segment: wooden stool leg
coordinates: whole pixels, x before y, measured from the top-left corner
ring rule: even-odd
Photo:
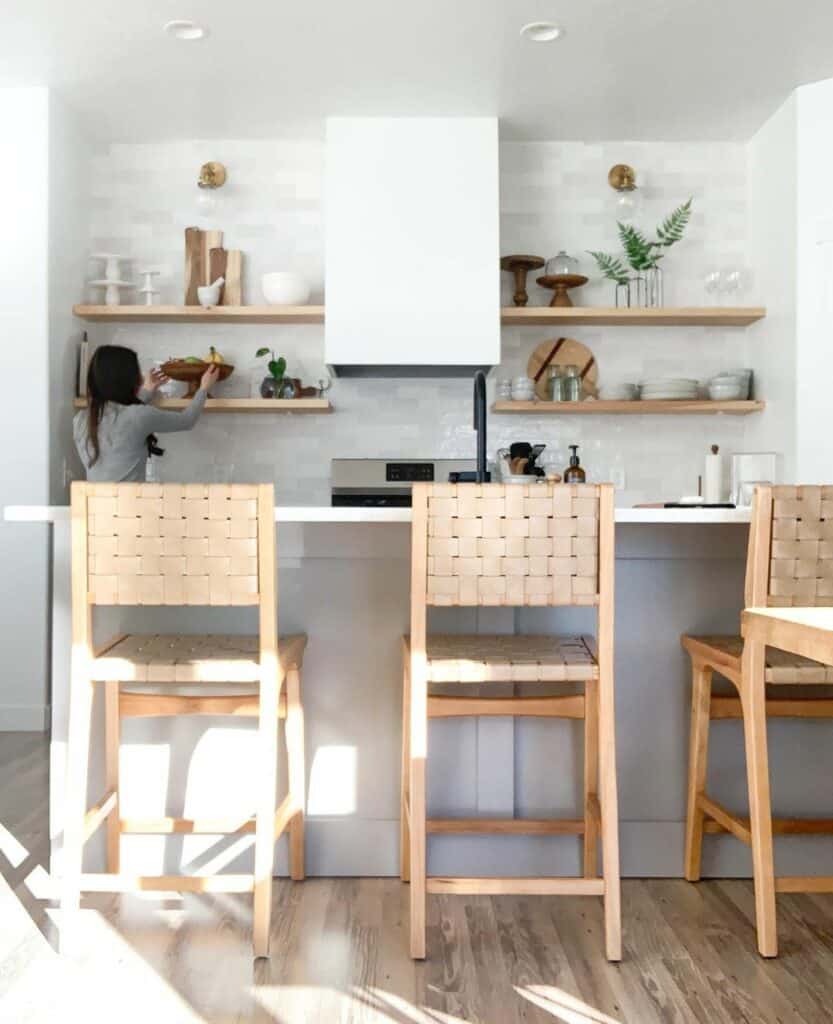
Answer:
[[[751,845],[752,845],[758,948],[762,956],[773,957],[777,955],[777,940],[772,825],[767,747],[765,691],[765,645],[747,640],[744,645],[742,668],[742,700],[749,794]]]
[[[117,875],[120,870],[120,836],[119,771],[120,735],[120,719],[119,702],[120,684],[116,681],[104,684],[105,696],[105,792],[115,791],[116,799],[112,810],[108,816],[106,824],[107,846],[107,871]]]
[[[607,668],[601,667],[599,683],[600,794],[603,876],[605,884],[604,908],[605,914],[606,952],[609,961],[621,961],[621,907],[618,820],[618,803],[616,769],[615,716],[612,664],[606,660]]]
[[[300,674],[297,668],[291,668],[287,674],[287,705],[286,736],[289,778],[288,785],[294,809],[294,813],[289,825],[289,854],[291,879],[298,881],[303,880],[305,876],[304,847],[305,807],[305,766],[304,743],[304,719],[300,688]]]
[[[426,771],[427,749],[427,681],[424,669],[415,671],[412,664],[410,676],[410,740],[409,745],[410,779],[410,936],[411,957],[424,960],[426,953]]]
[[[584,821],[585,829],[583,841],[583,870],[585,879],[598,877],[599,806],[598,801],[599,759],[599,723],[598,684],[596,680],[588,680],[585,684],[584,755]]]
[[[692,667],[692,688],[687,807],[684,871],[686,879],[693,882],[700,880],[703,837],[704,812],[698,805],[698,799],[705,791],[706,783],[712,676],[712,669],[697,660]]]
[[[403,882],[410,881],[410,829],[408,821],[410,758],[410,685],[409,659],[406,653],[403,670],[401,778],[400,811],[400,877]]]
[[[259,776],[257,783],[259,795],[256,816],[254,886],[254,908],[253,937],[255,957],[268,957],[274,853],[276,798],[278,709],[279,690],[276,670],[264,670],[260,685],[259,718]]]
[[[67,746],[63,841],[63,880],[62,884],[60,941],[61,952],[70,952],[76,943],[81,889],[81,878],[84,837],[84,820],[86,812],[90,733],[94,688],[85,671],[74,669],[70,685],[69,724]]]

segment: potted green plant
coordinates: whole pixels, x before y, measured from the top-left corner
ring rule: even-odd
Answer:
[[[629,224],[617,223],[620,240],[625,251],[626,267],[621,258],[612,256],[604,252],[590,251],[604,277],[616,283],[616,305],[630,305],[633,299],[638,306],[654,307],[663,305],[662,271],[660,263],[669,247],[681,240],[691,215],[692,198],[674,210],[656,229],[657,241],[650,241],[641,230]]]
[[[274,351],[266,347],[260,347],[255,354],[257,358],[270,356],[267,366],[269,374],[263,378],[260,387],[260,393],[263,398],[295,398],[295,386],[293,380],[286,375],[286,360],[283,356],[277,357]]]

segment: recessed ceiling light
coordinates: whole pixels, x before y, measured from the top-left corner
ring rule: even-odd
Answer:
[[[552,22],[539,21],[529,23],[523,26],[520,31],[521,36],[531,41],[540,43],[553,41],[565,36],[565,30],[558,25]]]
[[[205,38],[209,31],[204,27],[196,23],[189,20],[172,20],[164,26],[165,33],[175,39],[186,41],[196,41]]]

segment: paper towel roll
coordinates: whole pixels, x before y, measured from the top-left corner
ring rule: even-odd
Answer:
[[[723,501],[723,457],[719,453],[717,446],[712,446],[712,452],[705,457],[705,463],[703,493],[703,499],[706,504],[715,504]]]

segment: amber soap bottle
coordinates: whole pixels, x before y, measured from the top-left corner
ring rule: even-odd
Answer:
[[[565,483],[584,483],[586,478],[584,469],[580,464],[578,453],[578,445],[570,445],[569,447],[572,453],[570,457],[569,465],[565,470],[563,479]]]

